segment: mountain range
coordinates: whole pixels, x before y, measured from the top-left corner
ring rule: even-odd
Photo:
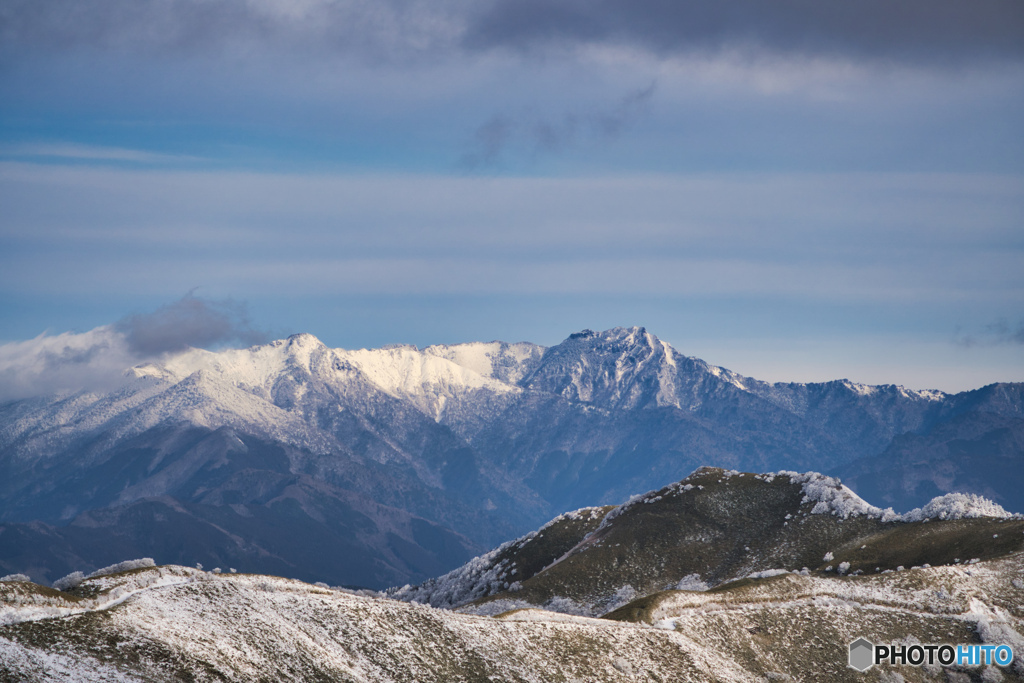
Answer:
[[[1010,510],[1024,510],[1024,384],[999,384],[957,394],[851,383],[765,383],[682,354],[642,328],[617,328],[603,332],[583,331],[552,347],[500,342],[353,350],[331,349],[307,333],[256,347],[215,352],[195,349],[127,370],[121,386],[114,391],[66,393],[0,404],[0,571],[23,572],[44,583],[76,569],[88,571],[130,557],[151,556],[161,563],[230,567],[315,581],[382,588],[434,577],[568,509],[620,503],[635,492],[657,489],[705,465],[750,471],[819,471],[838,473],[870,502],[906,510],[950,491],[984,494]]]

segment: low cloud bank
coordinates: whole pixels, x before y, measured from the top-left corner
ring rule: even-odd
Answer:
[[[243,304],[229,300],[217,301],[195,297],[191,293],[150,313],[130,315],[111,325],[102,326],[82,333],[43,334],[33,339],[0,345],[0,402],[63,392],[111,390],[123,381],[125,370],[133,365],[162,358],[194,347],[203,348],[255,344],[266,340],[268,335],[253,328]]]

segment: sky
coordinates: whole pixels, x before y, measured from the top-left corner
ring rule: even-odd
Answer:
[[[957,392],[997,381],[1024,381],[1024,6],[1019,0],[776,0],[646,0],[6,0],[0,6],[0,381],[0,399],[96,382],[94,370],[159,358],[189,346],[245,345],[304,331],[342,348],[502,339],[551,345],[584,328],[642,325],[686,354],[768,381],[850,380]]]

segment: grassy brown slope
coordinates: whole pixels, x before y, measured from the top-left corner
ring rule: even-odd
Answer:
[[[900,566],[907,568],[928,564],[934,566],[966,563],[972,560],[986,560],[1007,555],[1024,549],[1024,520],[1010,519],[975,518],[977,519],[937,520],[889,525],[877,533],[850,541],[834,550],[834,560],[829,563],[835,566],[844,561],[850,563],[850,572],[860,571],[867,574]]]
[[[578,509],[561,515],[537,531],[510,542],[487,554],[479,557],[450,573],[414,586],[406,586],[390,590],[389,595],[399,600],[419,602],[437,607],[458,607],[472,601],[518,588],[519,584],[541,572],[576,546],[600,525],[613,506]]]
[[[591,508],[577,516],[563,515],[520,544],[510,546],[495,558],[495,564],[507,561],[510,567],[516,568],[515,580],[523,581],[533,577],[578,545],[585,537],[596,529],[604,518],[616,506],[605,506],[597,508]]]
[[[674,587],[682,578],[695,574],[711,586],[758,571],[775,569],[824,571],[848,560],[851,571],[873,572],[927,564],[935,565],[995,557],[1024,549],[1024,520],[973,519],[906,523],[859,516],[843,519],[832,514],[810,514],[814,501],[805,502],[802,487],[785,476],[770,478],[749,474],[730,475],[716,468],[702,468],[680,483],[651,494],[615,513],[565,558],[524,582],[517,593],[499,593],[481,600],[513,599],[540,606],[557,597],[569,598],[581,604],[610,605],[616,592],[628,584],[640,597]],[[830,551],[834,559],[823,560]]]

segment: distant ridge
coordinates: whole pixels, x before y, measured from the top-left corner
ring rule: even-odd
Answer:
[[[1010,510],[1024,510],[1023,466],[1024,384],[1002,384],[956,395],[848,382],[769,384],[686,356],[641,327],[577,332],[556,346],[499,342],[352,350],[330,348],[304,333],[252,348],[214,352],[195,349],[127,370],[122,386],[105,393],[72,393],[0,404],[0,571],[28,572],[40,581],[142,555],[162,562],[224,564],[313,580],[378,587],[425,580],[563,512],[586,505],[618,504],[637,491],[657,489],[706,464],[745,471],[837,471],[871,502],[904,511],[951,491],[983,494]],[[334,559],[310,550],[316,538],[333,538]],[[929,466],[933,443],[948,444],[944,462]]]

